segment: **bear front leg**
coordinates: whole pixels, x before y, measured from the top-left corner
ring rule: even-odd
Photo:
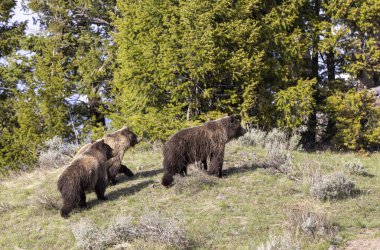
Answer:
[[[80,208],[85,208],[87,207],[86,198],[85,191],[83,191],[80,195],[80,200],[78,204]]]
[[[224,147],[223,150],[218,151],[220,152],[213,153],[213,155],[210,160],[210,167],[208,173],[212,175],[217,176],[220,178],[222,177],[222,171],[224,156]]]
[[[208,168],[207,163],[207,158],[206,160],[202,160],[203,168],[203,170],[207,171]]]
[[[105,198],[106,183],[106,179],[103,177],[101,178],[99,178],[95,186],[95,192],[97,196],[98,199],[101,200],[107,200],[106,196]]]
[[[123,173],[127,176],[129,177],[133,177],[134,175],[132,171],[127,167],[125,165],[121,165],[119,171],[119,173]]]
[[[181,172],[180,170],[180,175],[183,177],[187,176],[187,166],[183,167],[185,168],[182,168]]]

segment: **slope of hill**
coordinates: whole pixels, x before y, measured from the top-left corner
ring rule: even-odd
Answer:
[[[310,153],[293,151],[288,152],[291,156],[286,164],[275,165],[278,158],[271,159],[264,148],[245,146],[234,140],[226,148],[224,167],[224,177],[220,179],[207,176],[192,166],[188,178],[176,178],[176,183],[172,188],[166,189],[159,184],[162,173],[162,156],[160,148],[145,149],[139,148],[125,154],[124,163],[136,173],[134,177],[118,176],[119,184],[107,188],[106,194],[109,199],[104,202],[99,202],[92,193],[87,196],[88,208],[84,210],[75,210],[68,219],[62,219],[59,214],[60,199],[56,186],[56,181],[64,168],[39,170],[2,180],[0,184],[0,249],[100,249],[104,248],[117,249],[165,249],[186,248],[209,249],[286,249],[290,247],[294,249],[327,249],[331,246],[342,249],[353,244],[352,241],[361,237],[365,233],[366,242],[379,239],[380,235],[380,170],[379,166],[380,154],[365,156],[350,153],[342,154],[328,152]],[[324,201],[314,198],[310,189],[332,172],[338,172],[355,182],[355,188],[349,191],[348,197]],[[363,163],[368,173],[352,170],[346,162],[354,162],[359,160]]]

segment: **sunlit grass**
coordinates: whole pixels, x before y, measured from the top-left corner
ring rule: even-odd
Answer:
[[[162,174],[162,153],[159,147],[144,149],[138,148],[125,154],[124,162],[135,174],[134,178],[118,175],[119,184],[107,188],[106,194],[110,200],[103,202],[98,201],[94,193],[87,194],[88,208],[84,210],[75,210],[67,221],[61,218],[58,210],[38,205],[35,200],[39,193],[48,193],[55,197],[59,196],[55,183],[64,168],[39,170],[4,180],[0,184],[0,249],[67,249],[78,248],[72,232],[72,225],[84,218],[101,227],[108,227],[118,216],[131,216],[135,218],[155,212],[164,217],[176,220],[184,227],[188,238],[192,240],[194,248],[207,249],[255,249],[274,235],[281,235],[289,231],[301,245],[303,249],[326,249],[332,243],[330,239],[324,238],[314,239],[296,232],[289,221],[289,211],[298,204],[314,204],[337,226],[339,235],[337,244],[341,246],[347,241],[356,238],[362,230],[380,230],[380,192],[379,169],[380,153],[367,156],[350,153],[340,154],[332,152],[311,153],[291,151],[294,172],[301,181],[295,181],[280,173],[262,168],[266,155],[264,149],[244,146],[237,142],[231,142],[226,149],[224,168],[224,176],[211,185],[202,185],[193,192],[184,188],[194,188],[193,183],[188,183],[177,193],[175,187],[167,189],[159,185]],[[312,198],[309,190],[312,173],[326,174],[337,171],[342,172],[355,182],[360,194],[351,198],[324,202]],[[344,166],[345,162],[353,159],[360,159],[370,176],[350,174]],[[169,249],[173,247],[150,242],[143,239],[137,239],[125,245],[132,248]],[[199,182],[194,171],[189,169],[189,181]]]

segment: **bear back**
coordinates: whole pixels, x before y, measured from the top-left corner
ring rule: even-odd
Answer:
[[[80,179],[81,185],[86,187],[86,189],[92,189],[95,184],[97,179],[100,174],[102,175],[105,174],[105,164],[108,159],[112,158],[112,148],[105,143],[103,139],[100,139],[89,145],[79,156],[75,157],[69,165],[64,171],[60,177],[58,181],[58,190],[61,191],[64,185],[73,185],[74,182]]]

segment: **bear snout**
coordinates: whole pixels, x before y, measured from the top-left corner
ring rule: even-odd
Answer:
[[[241,127],[240,136],[243,136],[246,132],[247,134],[247,130],[245,128]]]

